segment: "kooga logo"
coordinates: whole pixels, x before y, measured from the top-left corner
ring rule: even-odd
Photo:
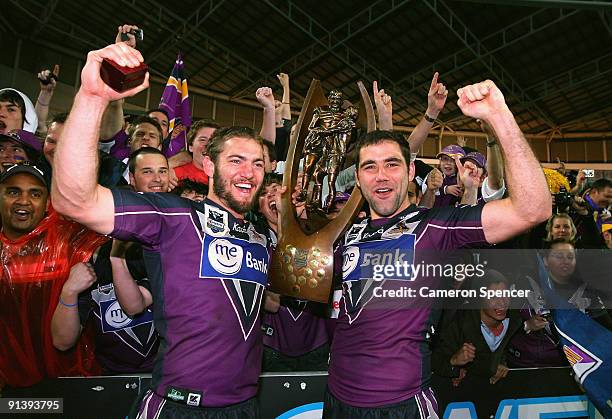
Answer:
[[[211,265],[217,272],[228,275],[232,275],[238,272],[241,268],[243,257],[243,250],[241,246],[236,245],[225,239],[220,238],[214,240],[209,244],[208,255]]]

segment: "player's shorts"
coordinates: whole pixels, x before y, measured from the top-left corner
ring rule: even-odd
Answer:
[[[145,392],[143,397],[139,398],[139,404],[138,411],[130,415],[129,418],[142,419],[245,419],[259,418],[259,410],[256,398],[252,398],[243,402],[229,406],[223,407],[211,407],[191,406],[170,400],[162,397],[151,390]]]
[[[335,398],[327,389],[324,399],[324,404],[323,419],[347,419],[345,418],[357,419],[438,419],[437,410],[437,402],[431,389],[427,389],[412,397],[404,401],[386,406],[370,408],[364,407],[357,407],[346,404]]]

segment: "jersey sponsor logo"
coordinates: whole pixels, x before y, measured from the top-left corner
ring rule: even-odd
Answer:
[[[243,248],[232,243],[226,239],[216,239],[209,243],[208,251],[208,255],[211,266],[219,273],[228,275],[232,275],[238,272],[242,266],[243,254]]]
[[[134,327],[146,323],[153,323],[153,312],[149,309],[145,310],[142,314],[132,317],[127,316],[116,299],[110,299],[112,300],[100,301],[100,312],[101,316],[103,333],[115,332],[121,330]]]
[[[342,267],[343,279],[347,278],[349,274],[351,274],[357,266],[360,258],[360,254],[359,247],[355,246],[350,246],[344,249],[343,256],[343,265]]]
[[[354,244],[346,248],[343,254],[343,281],[356,281],[366,279],[379,279],[380,273],[376,274],[376,272],[386,265],[391,267],[412,265],[414,261],[415,246],[416,236],[412,234],[403,234],[399,237],[394,239],[376,240]],[[410,281],[415,279],[411,276],[412,270],[408,269],[402,270],[394,269],[395,274],[391,277],[385,277],[385,279],[394,280],[405,280]]]
[[[202,278],[216,278],[237,279],[243,281],[254,282],[266,286],[269,261],[269,254],[267,248],[262,245],[233,237],[217,238],[212,238],[206,235],[202,249],[200,276]]]

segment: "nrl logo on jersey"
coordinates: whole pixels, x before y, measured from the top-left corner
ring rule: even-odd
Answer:
[[[201,223],[204,229],[205,234],[215,237],[220,237],[225,236],[229,233],[228,216],[227,212],[213,206],[206,204],[205,207],[205,212],[203,216],[199,211],[198,214]]]
[[[350,230],[346,233],[345,238],[345,245],[348,245],[359,241],[363,232],[367,225],[368,224],[364,222],[362,223],[353,225]]]

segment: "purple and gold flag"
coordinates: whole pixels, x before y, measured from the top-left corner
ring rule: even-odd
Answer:
[[[169,123],[169,140],[164,146],[164,153],[168,158],[176,154],[186,147],[186,136],[192,122],[187,82],[184,72],[184,64],[181,55],[179,54],[165,88],[163,92],[159,107],[168,113]]]

